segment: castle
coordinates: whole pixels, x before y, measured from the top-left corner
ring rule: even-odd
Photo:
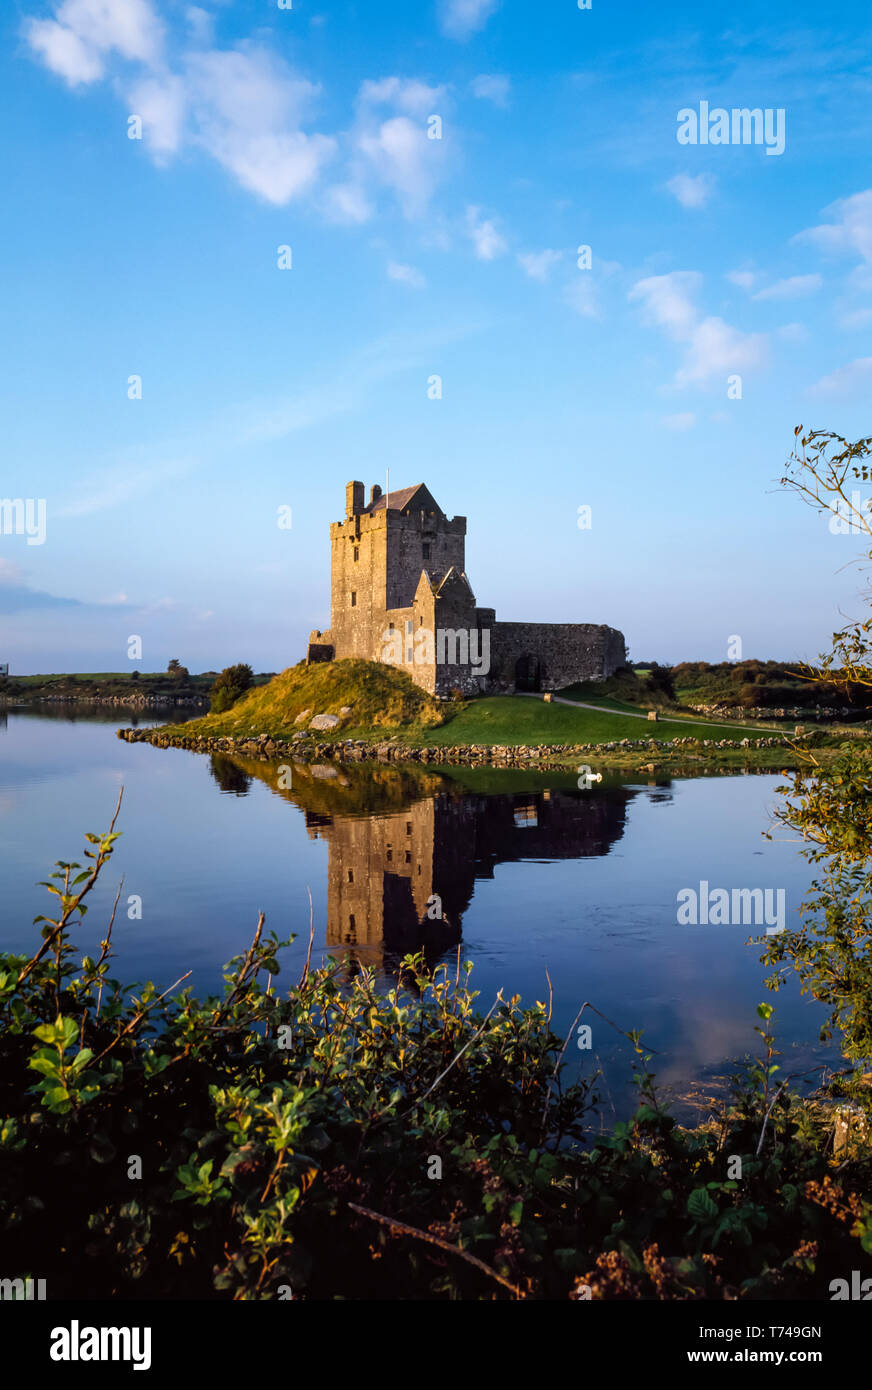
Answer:
[[[560,689],[577,681],[605,679],[626,662],[624,635],[611,627],[593,624],[496,622],[495,609],[478,607],[465,572],[466,517],[447,517],[423,483],[385,494],[374,484],[367,506],[362,482],[347,483],[345,519],[331,524],[331,628],[310,633],[307,663],[353,657],[397,663],[426,691],[441,698],[456,690],[466,694]]]

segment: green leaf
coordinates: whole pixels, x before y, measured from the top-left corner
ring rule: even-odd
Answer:
[[[690,1196],[687,1203],[687,1212],[696,1222],[703,1223],[713,1220],[718,1215],[718,1207],[709,1195],[705,1188],[697,1188]]]

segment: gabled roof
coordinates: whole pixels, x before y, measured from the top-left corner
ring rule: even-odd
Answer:
[[[441,516],[441,510],[424,484],[420,483],[403,489],[391,491],[388,495],[382,495],[364,509],[366,513],[371,514],[387,507],[393,510],[434,510]]]
[[[475,597],[465,572],[452,565],[434,587],[435,597],[439,598],[449,593],[451,589],[459,588],[465,591],[474,603]]]

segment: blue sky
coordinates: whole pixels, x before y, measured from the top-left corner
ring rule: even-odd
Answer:
[[[741,3],[723,7],[595,0],[587,11],[568,0],[425,0],[424,4],[254,0],[193,6],[168,0],[18,0],[2,16],[4,239],[0,389],[6,434],[0,496],[46,499],[45,543],[0,534],[0,659],[17,671],[126,670],[128,636],[142,637],[141,670],[163,669],[173,655],[196,671],[244,660],[276,670],[300,658],[309,629],[329,623],[328,523],[343,515],[345,481],[427,483],[446,512],[468,516],[467,570],[478,600],[505,619],[606,622],[625,631],[633,658],[724,660],[736,634],[746,657],[812,658],[847,614],[859,612],[858,537],[840,535],[776,486],[799,422],[855,438],[869,433],[872,383],[872,27],[867,4]],[[679,144],[679,111],[713,107],[784,110],[784,153],[753,144]],[[277,527],[278,507],[292,507],[292,529]],[[291,246],[292,268],[278,269],[279,247]],[[578,507],[591,507],[591,529],[578,529]],[[142,399],[127,398],[132,375],[142,378]],[[431,376],[442,377],[442,399],[427,396]],[[591,246],[591,268],[577,266],[580,245]],[[739,375],[742,398],[728,397],[728,378]]]

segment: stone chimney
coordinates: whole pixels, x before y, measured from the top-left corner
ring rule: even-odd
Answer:
[[[369,505],[372,506],[382,495],[382,488],[377,484],[371,485],[370,496],[370,501]]]
[[[348,519],[363,512],[364,508],[364,484],[358,480],[346,483],[346,518]]]

